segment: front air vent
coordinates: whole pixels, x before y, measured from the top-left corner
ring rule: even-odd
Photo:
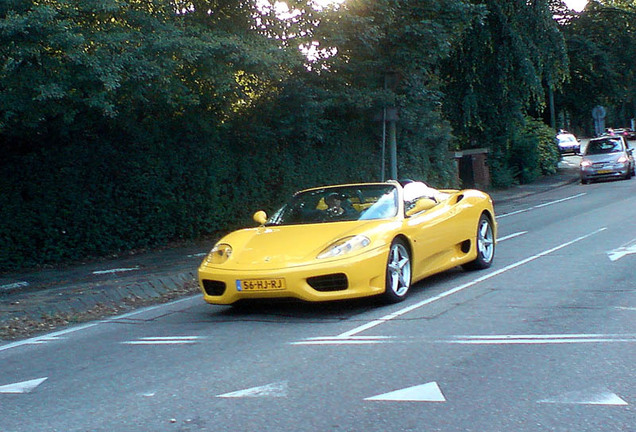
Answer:
[[[223,295],[226,289],[226,285],[223,281],[206,280],[202,280],[203,287],[206,294],[212,296],[219,296]]]
[[[346,290],[348,287],[348,280],[345,274],[341,273],[336,273],[338,274],[333,274],[321,276],[311,277],[307,279],[308,284],[317,291],[322,292],[329,292]]]

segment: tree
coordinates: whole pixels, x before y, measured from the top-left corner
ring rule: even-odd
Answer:
[[[331,109],[335,117],[353,120],[362,127],[376,129],[374,141],[380,142],[381,123],[370,123],[371,118],[380,119],[383,107],[397,107],[399,111],[398,131],[399,175],[423,178],[437,184],[449,184],[454,182],[448,153],[452,142],[449,125],[442,120],[440,106],[441,99],[439,61],[447,56],[456,36],[469,21],[474,9],[468,2],[448,0],[430,1],[411,1],[387,0],[373,2],[359,0],[344,2],[342,6],[325,15],[311,37],[319,47],[331,53],[315,63],[314,67],[332,95]]]
[[[593,126],[591,112],[594,106],[601,105],[606,106],[608,111],[608,125],[621,126],[628,126],[630,118],[636,117],[636,77],[633,66],[636,61],[636,6],[630,1],[590,1],[585,10],[560,24],[566,39],[569,57],[571,61],[571,72],[570,79],[558,95],[558,104],[562,113],[562,124],[583,133],[593,133]]]
[[[542,113],[546,108],[545,88],[558,88],[568,72],[563,39],[553,19],[547,2],[543,0],[528,1],[520,0],[505,2],[487,0],[476,2],[485,9],[485,13],[474,18],[470,29],[465,32],[460,43],[456,46],[449,60],[445,62],[445,111],[461,141],[462,148],[479,147],[491,148],[490,163],[494,185],[504,186],[512,183],[519,174],[512,169],[509,161],[513,132],[518,128],[523,127],[525,115],[529,113]]]
[[[172,3],[158,0],[71,0],[10,0],[0,4],[0,152],[0,221],[0,266],[59,261],[154,245],[173,239],[187,238],[216,230],[233,216],[232,208],[221,212],[222,186],[233,175],[230,150],[226,145],[227,125],[247,106],[277,91],[278,82],[296,65],[303,65],[300,52],[279,50],[279,43],[254,31],[250,26],[253,10],[243,10],[244,3],[228,2],[223,6],[234,8],[211,18],[217,22],[212,27],[192,4],[180,11]]]
[[[7,0],[0,4],[0,208],[0,266],[55,262],[113,253],[208,235],[245,225],[254,209],[272,210],[291,189],[327,183],[380,180],[383,107],[398,108],[397,129],[399,176],[423,179],[436,186],[457,186],[449,150],[455,148],[459,136],[462,147],[490,146],[497,179],[538,171],[511,157],[514,146],[541,146],[530,134],[546,132],[524,117],[529,112],[542,113],[546,87],[558,89],[567,65],[561,55],[562,44],[544,0],[511,2],[455,0],[352,0],[320,8],[311,0],[289,0],[286,8],[279,3],[249,0]],[[515,128],[530,132],[514,134]]]

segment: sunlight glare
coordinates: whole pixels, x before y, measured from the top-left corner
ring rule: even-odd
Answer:
[[[346,0],[313,0],[312,3],[315,9],[317,10],[321,10],[331,6],[338,6],[342,4]]]
[[[588,0],[565,0],[565,2],[569,8],[570,8],[578,12],[582,11],[584,9],[588,2]]]

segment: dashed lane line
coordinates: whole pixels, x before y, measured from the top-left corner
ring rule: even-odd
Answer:
[[[501,214],[496,216],[496,220],[510,216],[519,214],[538,209],[559,203],[567,201],[573,199],[581,197],[588,193],[580,193],[575,195],[557,200],[541,204],[524,209],[508,213]]]
[[[604,227],[597,230],[534,255],[490,273],[435,296],[419,302],[412,305],[360,326],[339,335],[344,338],[353,336],[380,325],[388,322],[405,314],[442,299],[457,293],[482,282],[490,279],[547,255],[581,241],[593,236],[608,229]]]

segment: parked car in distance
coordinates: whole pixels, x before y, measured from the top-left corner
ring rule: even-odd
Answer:
[[[628,140],[636,140],[636,131],[630,128],[624,128],[626,129],[622,129],[620,134]]]
[[[580,175],[581,183],[586,184],[594,180],[603,179],[620,178],[629,179],[636,174],[633,153],[633,149],[629,148],[626,139],[622,136],[617,135],[613,136],[607,136],[591,139],[584,152],[580,165]]]
[[[636,131],[630,128],[618,128],[614,129],[611,128],[607,129],[605,134],[607,135],[616,136],[622,136],[628,140],[636,140]]]
[[[576,138],[573,134],[562,130],[556,135],[556,140],[560,154],[578,154],[580,151],[580,140]]]

